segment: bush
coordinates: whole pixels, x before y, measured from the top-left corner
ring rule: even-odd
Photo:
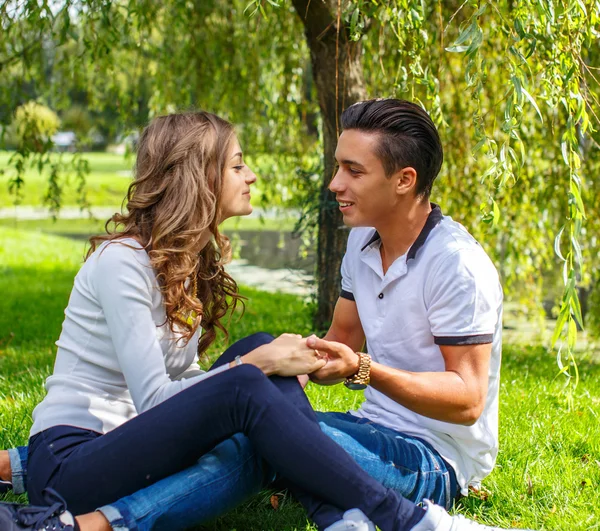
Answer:
[[[60,125],[60,119],[54,111],[47,107],[34,101],[29,101],[16,109],[15,116],[11,127],[14,132],[16,142],[18,147],[27,150],[38,152],[42,152],[49,142],[52,135],[56,133]]]
[[[92,127],[92,119],[87,109],[80,105],[73,105],[62,113],[61,116],[62,129],[75,132],[78,137],[86,137]]]

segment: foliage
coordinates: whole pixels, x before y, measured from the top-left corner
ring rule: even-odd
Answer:
[[[367,85],[373,95],[393,95],[419,101],[433,117],[441,131],[447,157],[438,183],[434,188],[434,200],[471,230],[493,257],[500,270],[507,295],[534,310],[533,302],[557,297],[555,281],[561,268],[564,285],[553,344],[558,343],[558,364],[566,374],[576,376],[573,352],[578,326],[584,326],[578,298],[578,288],[586,288],[598,270],[596,257],[599,252],[598,195],[593,192],[598,184],[599,158],[596,111],[600,90],[593,66],[600,58],[597,44],[600,3],[596,1],[528,0],[492,2],[468,0],[464,2],[426,2],[407,0],[375,4],[358,0],[347,5],[344,14],[355,38],[365,40],[365,56],[370,57],[366,71]]]
[[[46,106],[34,101],[29,101],[16,109],[12,127],[15,133],[17,144],[20,149],[36,152],[41,152],[47,149],[53,135],[58,129],[60,125],[60,119],[56,113]]]
[[[503,372],[500,393],[500,449],[497,468],[483,483],[483,491],[460,502],[456,510],[482,522],[509,527],[520,527],[582,531],[594,528],[600,520],[600,424],[598,420],[600,389],[600,366],[586,358],[582,363],[582,379],[577,391],[577,407],[570,411],[556,398],[562,383],[552,376],[552,361],[542,347],[509,347],[504,348]],[[55,347],[73,279],[83,258],[84,243],[56,237],[0,227],[0,290],[4,295],[0,301],[0,449],[26,443],[31,421],[31,411],[44,395],[43,382],[52,369]],[[245,315],[230,325],[233,341],[260,329],[276,334],[290,331],[306,334],[310,331],[310,316],[301,299],[293,296],[267,293],[241,288],[249,298]],[[202,527],[211,531],[236,529],[273,530],[311,529],[301,508],[288,497],[281,500],[279,511],[274,511],[269,502],[270,493],[263,493],[231,513]],[[347,391],[343,386],[325,387],[309,386],[308,395],[315,409],[342,411],[358,407],[363,394]],[[213,358],[226,346],[221,343],[210,350]]]
[[[490,253],[500,269],[507,298],[521,302],[532,313],[540,312],[542,298],[556,304],[558,361],[566,374],[575,376],[573,348],[579,326],[595,323],[579,310],[578,294],[589,289],[599,273],[600,196],[595,192],[600,174],[597,125],[600,2],[596,0],[454,0],[443,2],[416,0],[327,2],[335,34],[360,44],[365,86],[371,96],[398,96],[421,102],[439,126],[445,148],[445,165],[432,197],[448,213],[468,227]],[[118,127],[123,131],[140,125],[156,113],[197,105],[222,114],[239,124],[245,151],[290,156],[276,168],[263,196],[266,202],[287,189],[294,198],[304,190],[322,208],[310,182],[294,180],[294,175],[311,176],[319,146],[317,104],[307,46],[299,36],[303,29],[288,0],[241,2],[171,0],[160,4],[144,1],[72,0],[59,4],[48,2],[6,2],[1,9],[3,31],[0,43],[0,69],[6,82],[0,92],[0,109],[14,109],[22,97],[41,96],[60,112],[68,107],[74,93],[84,93],[87,107],[98,113],[109,107],[119,114]],[[593,293],[589,300],[591,316],[600,314],[600,298]],[[50,187],[50,195],[60,196],[60,187]],[[26,163],[18,156],[12,165]],[[562,275],[564,288],[556,287]],[[306,157],[300,164],[293,158]]]

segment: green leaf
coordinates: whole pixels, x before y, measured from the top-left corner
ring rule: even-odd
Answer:
[[[565,324],[569,315],[569,308],[568,304],[563,303],[556,323],[551,341],[551,348],[554,348],[556,344],[562,333]]]
[[[578,241],[574,235],[571,238],[571,243],[574,250],[576,259],[576,263],[580,265],[581,264],[583,263],[583,259],[582,254],[581,247]]]
[[[473,21],[468,27],[463,30],[457,39],[452,46],[456,46],[465,43],[467,40],[471,39],[478,28],[476,21]]]
[[[517,102],[520,104],[522,100],[523,96],[522,91],[522,86],[521,81],[517,76],[513,75],[512,77],[511,75],[511,80],[515,89],[515,93],[517,98]]]
[[[484,2],[480,8],[474,13],[473,17],[475,18],[479,18],[487,9],[487,2]]]
[[[483,41],[483,32],[478,26],[477,29],[472,41],[467,50],[467,55],[472,54],[479,49]]]
[[[578,210],[584,218],[586,217],[585,212],[585,208],[582,200],[580,191],[578,187],[572,179],[570,182],[570,194],[574,199]]]
[[[481,182],[484,182],[487,177],[488,177],[497,171],[497,167],[499,166],[495,163],[493,163],[486,171],[482,176],[481,178]]]
[[[569,155],[569,147],[566,141],[564,139],[561,143],[561,150],[562,156],[564,161],[567,166],[570,166]]]
[[[350,24],[350,28],[351,32],[355,32],[358,19],[360,12],[358,5],[354,10],[351,17]]]
[[[559,231],[556,236],[554,242],[554,249],[555,253],[562,261],[566,260],[562,254],[561,249],[561,241],[562,235],[565,229],[565,225],[563,225],[559,230]]]
[[[526,36],[525,30],[524,30],[521,19],[517,17],[514,22],[514,25],[516,33],[518,34],[521,39],[524,39]]]
[[[452,45],[454,46],[446,47],[445,50],[452,53],[461,53],[466,51],[469,47],[466,45],[458,45],[460,46]]]
[[[572,298],[571,310],[574,316],[574,317],[581,328],[583,329],[583,320],[579,298],[576,293],[576,296]]]
[[[541,122],[543,123],[543,117],[539,108],[533,97],[531,95],[525,88],[521,88],[522,92],[526,99],[532,104],[536,111],[539,117]]]
[[[483,138],[479,140],[475,146],[471,149],[472,154],[476,154],[485,144],[488,138],[484,137]]]
[[[577,327],[575,321],[572,317],[569,317],[568,323],[567,340],[568,345],[570,350],[574,349],[577,339]]]
[[[499,221],[500,217],[500,210],[495,200],[493,199],[492,198],[493,218],[493,225],[497,225]]]

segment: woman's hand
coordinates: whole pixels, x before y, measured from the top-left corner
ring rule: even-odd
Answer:
[[[260,368],[268,376],[275,374],[282,376],[293,376],[309,374],[322,368],[328,361],[316,350],[307,346],[306,341],[301,335],[291,334],[282,334],[270,343],[262,345],[241,358],[243,362],[253,364]]]

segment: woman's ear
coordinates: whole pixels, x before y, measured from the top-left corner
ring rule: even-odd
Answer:
[[[400,170],[396,173],[394,177],[397,183],[396,186],[396,192],[400,195],[405,195],[411,192],[416,195],[417,183],[417,174],[416,170],[412,167],[405,167]]]

